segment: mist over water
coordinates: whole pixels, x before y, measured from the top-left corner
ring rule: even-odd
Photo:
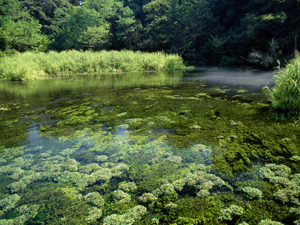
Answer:
[[[227,86],[226,89],[236,88],[240,88],[248,90],[248,93],[253,93],[257,92],[259,93],[264,86],[268,85],[268,87],[274,86],[274,82],[272,79],[276,72],[272,71],[244,71],[240,70],[230,67],[226,67],[212,68],[206,67],[204,68],[200,68],[192,73],[184,74],[183,79],[186,80],[204,81],[208,88],[209,87],[217,86],[220,87]]]

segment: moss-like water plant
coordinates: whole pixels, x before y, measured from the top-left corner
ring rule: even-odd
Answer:
[[[9,109],[1,111],[2,130],[6,131],[24,122],[31,123],[13,135],[23,134],[26,139],[17,146],[9,146],[5,140],[0,140],[0,219],[5,221],[22,220],[29,224],[119,224],[252,224],[257,224],[268,220],[289,224],[299,220],[298,192],[300,167],[298,164],[300,140],[297,123],[276,123],[268,118],[268,106],[257,95],[254,100],[248,96],[246,104],[226,97],[221,89],[205,87],[204,82],[187,80],[179,83],[177,75],[171,83],[158,81],[174,78],[159,75],[153,86],[140,83],[124,85],[112,83],[125,82],[120,77],[111,83],[96,78],[86,84],[76,80],[73,87],[61,80],[51,80],[43,93],[48,93],[36,101],[28,101],[29,106],[23,107],[24,103],[15,103],[19,110],[11,104],[3,103],[3,107]],[[30,99],[38,88],[27,92],[22,91],[20,95]],[[39,207],[30,217],[26,217],[27,212],[25,207]],[[18,196],[20,200],[7,204],[9,196]],[[138,76],[133,81],[143,80],[146,76]],[[25,83],[24,90],[32,88]],[[39,108],[38,101],[42,102],[43,106]],[[57,87],[59,81],[65,84]],[[38,116],[40,120],[31,120]]]

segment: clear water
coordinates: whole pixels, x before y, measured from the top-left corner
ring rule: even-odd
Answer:
[[[261,94],[261,88],[267,84],[272,87],[272,72],[253,72],[230,69],[205,68],[191,73],[130,73],[25,82],[0,82],[0,217],[0,224],[240,224],[244,222],[255,225],[262,221],[266,224],[268,219],[286,224],[299,220],[299,131],[297,122],[278,123],[270,118],[270,105],[265,96]]]

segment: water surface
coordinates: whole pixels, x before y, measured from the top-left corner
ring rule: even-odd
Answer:
[[[23,82],[0,82],[0,171],[1,181],[0,192],[0,224],[240,224],[244,222],[255,224],[268,219],[288,224],[300,218],[297,212],[299,198],[299,131],[297,122],[278,122],[271,119],[270,105],[260,89],[267,84],[272,87],[272,72],[256,72],[227,69],[206,68],[192,73],[179,72],[105,74],[95,76]]]

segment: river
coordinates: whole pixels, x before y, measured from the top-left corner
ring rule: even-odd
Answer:
[[[288,224],[299,221],[300,147],[298,121],[288,122],[275,121],[270,110],[270,103],[260,89],[266,85],[272,87],[274,72],[242,71],[232,68],[217,68],[207,67],[191,72],[157,72],[104,74],[22,82],[0,82],[0,224],[190,224],[269,224],[270,220]]]

